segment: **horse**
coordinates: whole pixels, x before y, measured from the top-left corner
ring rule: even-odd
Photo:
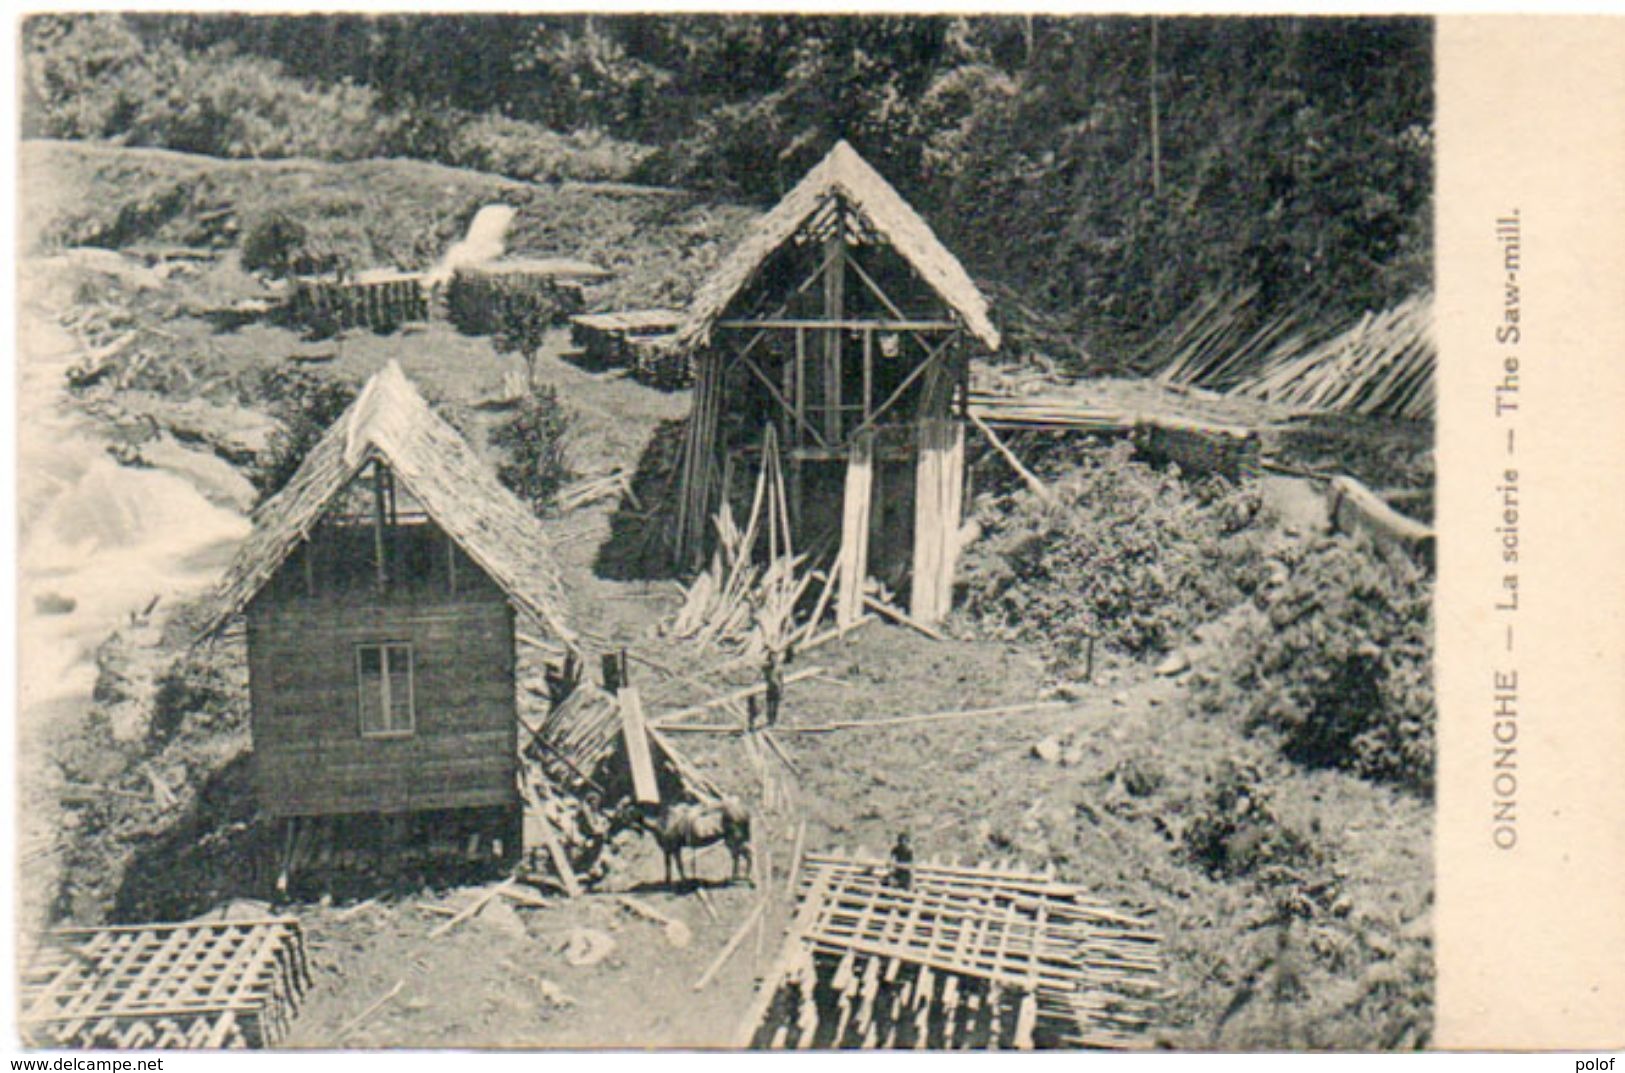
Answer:
[[[666,886],[672,885],[674,860],[678,878],[685,882],[689,878],[683,864],[682,850],[703,848],[719,841],[726,843],[732,862],[731,880],[738,880],[743,865],[745,879],[751,878],[751,815],[739,800],[729,797],[705,804],[685,803],[666,805],[652,821],[643,807],[629,801],[621,801],[611,820],[608,837],[613,837],[621,831],[636,828],[652,836],[664,854]]]

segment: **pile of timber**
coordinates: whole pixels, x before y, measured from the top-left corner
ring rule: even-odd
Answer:
[[[285,308],[288,316],[293,322],[310,326],[344,329],[362,327],[377,331],[389,331],[406,323],[428,320],[430,315],[429,295],[421,274],[389,271],[363,273],[353,278],[331,277],[300,277],[293,280]]]
[[[1432,295],[1422,292],[1381,313],[1367,313],[1360,321],[1326,342],[1304,349],[1283,348],[1274,355],[1261,372],[1234,385],[1232,393],[1303,409],[1423,420],[1432,418],[1435,403],[1434,376],[1438,351],[1432,328]]]
[[[588,262],[564,258],[541,259],[505,259],[455,269],[446,291],[447,316],[459,330],[471,334],[490,334],[500,329],[510,308],[534,309],[557,325],[585,308],[584,284],[609,277],[609,271]]]
[[[795,554],[791,540],[791,521],[775,426],[768,424],[764,430],[762,455],[750,513],[743,530],[734,521],[731,506],[724,501],[714,518],[719,538],[710,563],[684,591],[684,602],[668,625],[668,632],[675,637],[717,647],[740,648],[752,659],[768,650],[781,651],[795,633],[794,610],[814,578],[805,568],[806,556]],[[766,540],[766,564],[757,561],[758,544]]]
[[[740,1045],[770,1048],[927,1048],[931,1049],[1056,1048],[1129,1049],[1145,1045],[1160,990],[1160,938],[1143,915],[1109,906],[1050,876],[1005,865],[915,864],[905,885],[896,882],[890,862],[878,857],[807,854],[798,870],[800,904],[784,949],[741,1026]]]
[[[1019,432],[1076,432],[1132,436],[1139,452],[1158,460],[1176,462],[1185,471],[1219,473],[1234,479],[1258,474],[1261,463],[1261,441],[1257,430],[1243,426],[1149,411],[1131,412],[1094,407],[1060,392],[1044,395],[1006,396],[972,391],[968,413],[972,423],[990,429]]]
[[[689,362],[663,357],[664,343],[676,329],[682,318],[681,311],[659,308],[590,314],[579,314],[570,318],[572,341],[591,364],[600,367],[629,368],[639,379],[665,387],[685,387],[689,378]]]
[[[537,723],[526,723],[527,739],[521,749],[521,764],[540,773],[548,784],[581,797],[594,791],[607,809],[623,796],[633,796],[631,756],[638,746],[628,749],[621,700],[615,693],[584,681]],[[714,802],[724,796],[722,790],[654,727],[646,726],[648,749],[664,796]]]
[[[196,1049],[261,1048],[275,1045],[285,1034],[310,981],[301,930],[296,919],[280,918],[61,929],[50,932],[21,978],[21,1032],[29,1046],[110,1049]]]

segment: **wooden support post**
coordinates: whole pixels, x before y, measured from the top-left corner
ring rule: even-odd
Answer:
[[[386,545],[386,514],[385,491],[383,481],[384,467],[382,461],[374,459],[373,466],[374,510],[374,543],[377,587],[381,593],[387,586]]]
[[[873,356],[874,328],[866,328],[863,333],[862,372],[863,381],[862,412],[861,416],[862,424],[867,425],[870,420],[873,402]]]
[[[873,432],[857,434],[852,443],[844,491],[842,537],[838,560],[839,588],[837,607],[837,625],[843,628],[852,627],[864,612],[863,589],[867,576],[873,473]]]
[[[824,293],[824,320],[836,323],[824,332],[823,392],[824,426],[826,437],[831,443],[839,442],[841,435],[841,389],[842,333],[837,323],[844,319],[844,293],[846,269],[846,251],[844,211],[838,204],[835,210],[834,227],[827,244],[828,251]]]
[[[949,609],[958,548],[963,486],[963,426],[950,420],[923,420],[919,425],[915,512],[914,554],[910,610],[912,617],[927,626],[940,622]]]

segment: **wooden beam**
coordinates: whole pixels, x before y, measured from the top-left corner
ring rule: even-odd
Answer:
[[[896,320],[843,318],[845,317],[819,319],[795,318],[730,319],[717,322],[718,328],[748,330],[791,330],[798,329],[824,331],[847,330],[855,331],[872,330],[925,333],[958,331],[959,325],[954,321],[900,318]]]
[[[755,362],[746,359],[745,364],[748,370],[760,380],[783,409],[795,418],[800,428],[806,429],[820,445],[826,445],[822,437],[814,427],[809,424],[796,408],[787,401],[777,388]]]
[[[853,433],[855,435],[872,427],[876,420],[892,406],[925,370],[937,362],[952,341],[951,337],[943,342],[934,350],[930,351],[927,358],[909,374],[879,407],[875,409]]]
[[[846,248],[844,212],[837,203],[832,233],[826,244],[830,251],[824,279],[824,301],[823,316],[826,321],[838,322],[845,317],[845,284]],[[824,332],[824,361],[822,371],[822,399],[826,439],[837,443],[841,437],[840,404],[840,387],[843,337],[841,329]]]
[[[625,687],[618,691],[617,698],[621,719],[621,727],[630,766],[635,798],[641,804],[659,805],[660,797],[640,696],[636,687]]]
[[[982,432],[991,444],[1037,496],[1046,504],[1053,504],[1056,500],[1047,485],[1027,468],[1003,442],[990,427],[974,414],[967,414],[969,421]]]

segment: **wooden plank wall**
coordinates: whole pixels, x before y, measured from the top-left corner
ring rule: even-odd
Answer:
[[[255,786],[263,810],[274,816],[397,811],[513,804],[517,737],[514,685],[515,652],[512,613],[500,591],[468,563],[456,596],[419,593],[389,601],[362,590],[336,596],[306,596],[296,585],[269,586],[250,606],[247,615]],[[382,641],[405,642],[413,645],[415,733],[403,738],[362,738],[359,727],[356,644]]]

